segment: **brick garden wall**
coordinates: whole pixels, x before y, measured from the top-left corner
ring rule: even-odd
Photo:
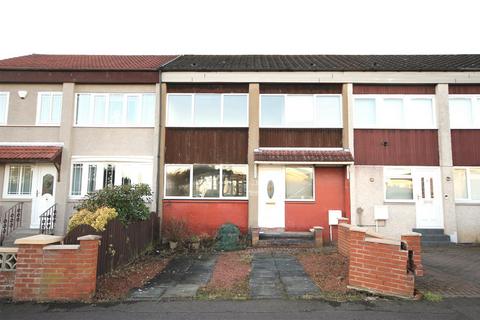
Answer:
[[[8,299],[12,298],[15,279],[15,271],[0,271],[0,299]]]

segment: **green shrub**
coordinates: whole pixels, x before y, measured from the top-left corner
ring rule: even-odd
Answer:
[[[84,224],[88,225],[92,227],[98,231],[104,231],[106,226],[108,222],[116,218],[118,215],[114,208],[103,207],[98,209],[94,212],[84,209],[82,209],[73,214],[69,221],[67,230],[70,231],[76,227]]]
[[[136,185],[127,185],[108,187],[90,194],[77,207],[78,211],[84,209],[93,212],[100,208],[105,207],[114,208],[118,214],[118,217],[122,223],[127,224],[131,222],[148,219],[150,212],[147,203],[152,202],[152,193],[150,187],[145,184],[138,184]]]

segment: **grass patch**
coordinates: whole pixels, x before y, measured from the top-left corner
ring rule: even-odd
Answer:
[[[430,302],[441,302],[443,299],[442,295],[435,293],[434,293],[430,291],[427,291],[423,293],[423,299]]]

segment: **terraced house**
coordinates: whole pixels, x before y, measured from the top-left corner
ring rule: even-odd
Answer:
[[[163,222],[175,219],[185,219],[193,232],[213,234],[222,223],[233,222],[244,232],[258,228],[264,231],[308,231],[315,226],[323,227],[324,242],[335,238],[329,229],[342,218],[395,238],[414,229],[423,232],[425,241],[479,242],[480,236],[480,55],[356,56],[194,56],[75,56],[33,55],[0,61],[0,139],[1,213],[19,203],[23,203],[23,227],[38,228],[41,215],[56,204],[56,233],[62,233],[75,202],[89,192],[114,184],[147,182],[157,195],[151,209],[157,211]]]

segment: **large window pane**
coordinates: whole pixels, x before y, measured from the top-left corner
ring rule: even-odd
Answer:
[[[458,199],[467,199],[468,197],[467,180],[466,173],[466,169],[454,169],[454,186],[455,198]]]
[[[316,126],[326,128],[340,128],[343,126],[342,121],[341,102],[340,97],[328,96],[323,97],[321,96],[317,96],[315,106],[316,110],[315,115],[315,122]]]
[[[153,94],[144,94],[142,98],[142,119],[141,121],[143,125],[149,125],[153,126],[155,122],[155,95]]]
[[[106,96],[101,95],[97,95],[95,96],[94,97],[94,113],[93,120],[95,124],[105,124],[106,104]]]
[[[471,127],[472,123],[472,106],[471,99],[461,98],[455,98],[449,99],[450,121],[450,126],[453,128],[467,128]]]
[[[17,194],[19,193],[20,179],[20,166],[12,166],[14,165],[10,166],[9,175],[8,190],[8,194],[13,195]]]
[[[107,188],[112,187],[115,185],[115,174],[116,172],[115,165],[109,164],[104,167],[103,184],[103,188]]]
[[[50,94],[41,94],[40,97],[40,113],[39,122],[42,123],[49,123],[50,121],[51,112],[52,98]]]
[[[480,169],[470,169],[470,181],[471,195],[471,199],[474,200],[480,200]]]
[[[140,106],[139,101],[139,97],[137,96],[128,96],[127,99],[127,123],[130,124],[137,124],[139,121],[139,111]]]
[[[414,128],[430,128],[434,126],[433,108],[432,99],[411,99],[405,106],[405,123],[407,127]]]
[[[119,94],[112,94],[111,96],[110,94],[109,105],[109,111],[108,122],[111,124],[120,124],[122,123],[123,113],[123,96]]]
[[[54,94],[52,99],[53,99],[52,103],[51,122],[54,123],[60,123],[61,114],[62,104],[62,94]]]
[[[194,124],[197,126],[220,126],[221,122],[221,95],[217,94],[196,94],[194,102]]]
[[[386,182],[386,200],[413,200],[413,184],[411,178],[389,178]]]
[[[72,175],[72,184],[71,195],[76,196],[77,196],[81,195],[82,181],[82,177],[83,165],[81,164],[73,164]]]
[[[222,178],[223,182],[222,189],[223,189],[222,194],[225,197],[246,197],[247,180],[247,176],[248,166],[223,166],[222,171]]]
[[[32,184],[33,170],[31,166],[23,166],[22,169],[21,186],[21,190],[20,194],[25,195],[29,195],[31,194]]]
[[[186,197],[190,196],[190,166],[184,166],[166,165],[166,196]]]
[[[247,95],[224,95],[223,116],[223,126],[236,126],[241,127],[248,126]]]
[[[284,96],[261,96],[261,126],[284,126],[285,122],[284,118],[285,110],[285,102]]]
[[[377,114],[377,119],[379,127],[388,128],[399,128],[403,127],[403,99],[385,98],[381,106],[377,106],[378,109]]]
[[[219,197],[220,181],[220,171],[219,166],[213,165],[193,165],[193,197]]]
[[[312,122],[314,118],[314,103],[312,95],[288,95],[287,97],[285,109],[285,116],[286,124],[293,127],[298,126],[303,127],[308,126],[312,126]]]
[[[286,187],[286,198],[292,200],[304,200],[313,199],[313,176],[314,170],[310,167],[288,167],[285,169]]]
[[[90,95],[86,94],[79,94],[77,97],[77,109],[76,120],[76,124],[81,125],[85,125],[89,123],[90,111]]]
[[[355,126],[361,128],[374,128],[376,125],[376,104],[375,99],[355,99],[355,110],[354,114],[355,120]]]
[[[88,173],[87,186],[87,193],[91,193],[95,191],[96,189],[97,168],[97,166],[95,165],[89,165]]]
[[[0,123],[3,124],[7,123],[7,118],[6,120],[7,112],[7,94],[1,93],[0,94]]]
[[[169,95],[168,100],[168,125],[173,126],[190,126],[192,123],[192,99],[193,99],[191,95]]]

